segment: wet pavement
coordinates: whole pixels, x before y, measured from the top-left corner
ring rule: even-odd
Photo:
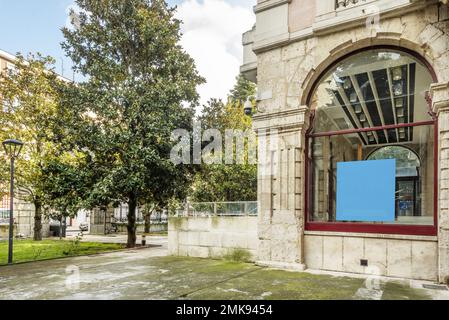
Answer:
[[[81,241],[86,242],[90,242],[113,243],[119,243],[126,244],[127,240],[127,235],[125,234],[98,235],[84,234]],[[146,236],[146,243],[153,245],[162,246],[163,248],[167,248],[168,240],[168,236]],[[74,239],[78,234],[73,232],[68,234],[66,239],[69,240]],[[141,237],[142,236],[138,235],[136,243],[141,245]]]
[[[0,267],[0,299],[433,299],[449,299],[449,291],[423,289],[419,282],[407,281],[375,281],[369,279],[330,275],[290,272],[262,268],[252,264],[206,259],[172,257],[168,256],[165,246],[152,248],[130,250],[96,255],[30,263]]]

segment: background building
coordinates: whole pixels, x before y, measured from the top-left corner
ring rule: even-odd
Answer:
[[[34,208],[33,204],[25,202],[16,198],[14,201],[14,212],[15,234],[28,238],[33,236],[34,222]],[[0,213],[0,239],[8,238],[9,218],[9,196],[7,194],[1,198]],[[9,69],[14,69],[15,56],[4,51],[0,50],[0,77]],[[0,181],[0,193],[9,191],[9,180],[7,181]],[[44,237],[49,236],[49,226],[48,221],[43,220],[42,233]],[[0,152],[2,161],[10,161],[6,158],[2,145]],[[1,101],[1,92],[0,94],[0,103]]]

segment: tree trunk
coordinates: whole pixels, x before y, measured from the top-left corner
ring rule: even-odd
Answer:
[[[41,241],[42,239],[42,206],[39,200],[34,202],[35,207],[34,224],[34,235],[33,237],[34,241]]]
[[[144,233],[149,234],[151,230],[151,217],[153,210],[148,210],[150,211],[147,211],[144,218],[145,220]]]
[[[128,216],[127,214],[128,222],[127,227],[128,235],[127,244],[127,248],[134,248],[136,244],[136,215],[137,201],[134,196],[131,196],[128,202]]]

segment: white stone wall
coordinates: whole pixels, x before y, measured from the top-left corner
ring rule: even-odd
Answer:
[[[440,163],[438,215],[439,213],[438,242],[409,242],[402,240],[387,241],[392,249],[405,247],[416,248],[421,245],[426,246],[425,250],[430,264],[438,266],[438,279],[442,282],[449,280],[449,211],[448,198],[449,154],[447,146],[449,125],[449,101],[449,91],[447,87],[449,80],[449,21],[439,21],[438,6],[430,1],[373,1],[380,4],[383,13],[376,28],[367,27],[363,15],[357,14],[357,7],[352,11],[354,15],[344,16],[348,23],[343,23],[337,14],[335,19],[323,20],[304,31],[273,36],[269,29],[270,19],[265,19],[266,13],[260,14],[256,24],[256,35],[253,48],[257,55],[258,112],[254,117],[254,129],[258,131],[276,129],[279,143],[277,150],[260,145],[268,154],[268,165],[271,171],[264,170],[259,172],[259,241],[258,260],[285,267],[307,265],[304,259],[308,250],[304,237],[305,208],[304,203],[305,178],[304,173],[304,134],[308,127],[308,112],[313,106],[308,98],[314,84],[328,67],[340,58],[357,50],[370,48],[374,46],[387,45],[412,51],[425,58],[435,71],[439,84],[438,94],[434,95],[434,108],[439,115]],[[404,276],[433,279],[433,272],[422,271],[422,275],[418,275],[419,268],[412,272],[404,272]],[[401,269],[402,263],[391,258],[389,262],[390,270],[385,273],[395,275],[395,269]],[[275,0],[258,3],[265,6]],[[280,29],[273,23],[275,33]],[[439,254],[433,254],[436,245]],[[327,19],[327,14],[322,14],[323,19]],[[354,238],[349,232],[346,237]],[[279,6],[286,5],[279,0]],[[383,235],[375,235],[380,240]],[[329,251],[331,259],[334,253]],[[349,243],[355,244],[358,239]],[[374,240],[365,240],[369,243]]]
[[[26,238],[32,238],[34,234],[34,205],[30,203],[16,199],[15,204],[14,215],[16,227],[16,232],[22,234]],[[49,237],[49,225],[48,220],[44,216],[42,219],[42,237]]]
[[[438,217],[439,221],[438,226],[438,245],[439,281],[449,283],[449,82],[432,85],[431,91],[433,107],[434,112],[438,115],[439,139],[439,178],[438,207],[439,213]]]
[[[168,235],[168,244],[169,254],[179,256],[185,256],[205,258],[221,257],[229,253],[234,249],[243,249],[248,251],[254,259],[256,256],[258,246],[257,229],[257,217],[211,217],[207,218],[197,217],[182,218],[169,218]]]
[[[20,200],[14,199],[14,221],[15,225],[14,230],[14,235],[20,234],[27,238],[32,238],[34,234],[34,205],[30,203]],[[49,226],[48,219],[44,218],[42,220],[42,237],[49,237]],[[8,238],[9,229],[8,224],[2,224],[1,226],[0,239],[4,239]]]
[[[302,211],[302,204],[304,180],[302,179],[304,162],[303,147],[303,128],[307,127],[308,113],[308,108],[299,108],[295,110],[288,110],[277,113],[278,117],[273,119],[270,115],[260,114],[254,117],[254,128],[259,132],[259,149],[258,194],[260,206],[259,211],[258,231],[259,243],[257,262],[262,265],[299,270],[304,270],[303,251],[303,243],[304,217]],[[267,127],[271,128],[265,144],[260,143],[265,139],[260,131]]]
[[[438,277],[438,246],[437,237],[426,237],[386,235],[348,234],[344,235],[336,233],[306,232],[305,239],[305,261],[308,268],[334,271],[376,275],[437,281]],[[361,259],[368,260],[368,266],[361,266]]]

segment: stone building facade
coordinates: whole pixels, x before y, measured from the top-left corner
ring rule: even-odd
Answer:
[[[259,135],[260,151],[265,157],[259,167],[258,192],[260,206],[258,228],[258,262],[263,265],[302,270],[306,268],[380,275],[447,282],[449,278],[449,19],[447,1],[417,0],[362,0],[356,1],[330,0],[259,0],[255,7],[256,21],[254,28],[243,35],[244,61],[240,71],[248,78],[258,84],[257,111],[253,116],[254,128]],[[317,170],[338,158],[343,144],[333,137],[341,137],[354,146],[347,154],[341,150],[343,159],[367,160],[371,152],[386,146],[404,146],[415,153],[413,144],[420,144],[420,152],[425,155],[415,176],[417,189],[412,200],[396,200],[396,221],[392,223],[373,223],[339,222],[331,218],[335,199],[335,190],[330,189],[333,170]],[[395,113],[393,118],[372,115],[369,103],[381,113],[386,108],[381,97],[380,83],[373,76],[384,71],[386,85],[390,86],[392,99],[398,89],[402,92],[402,83],[406,85],[409,95],[404,94],[408,121],[400,121],[401,113]],[[345,73],[346,68],[360,68],[359,72],[340,77],[347,80],[319,91],[327,76]],[[363,67],[369,65],[372,56],[385,58],[386,69],[364,71]],[[339,130],[348,130],[348,136],[332,131],[322,134],[316,127],[324,126],[328,120]],[[326,113],[337,112],[338,105],[344,109],[341,118],[349,121],[340,126],[337,116],[324,119]],[[369,89],[356,84],[365,74]],[[417,211],[410,215],[398,213],[413,207]],[[395,60],[405,61],[403,66],[392,68]],[[411,108],[415,100],[415,118],[422,117],[414,121]],[[397,87],[392,85],[402,80],[401,75],[407,78]],[[370,101],[362,98],[367,94],[374,95]],[[430,125],[428,129],[417,129],[424,124]],[[354,100],[358,104],[353,111],[351,104]],[[417,92],[410,93],[416,82]],[[367,126],[362,125],[367,116],[369,121]],[[323,99],[326,94],[333,95],[330,99]],[[319,209],[324,212],[325,218],[320,217]],[[363,131],[377,126],[376,131]],[[354,143],[353,138],[365,141]],[[381,60],[371,63],[381,65]],[[393,73],[403,67],[403,72]],[[349,93],[352,86],[356,90]],[[424,131],[428,140],[424,141]]]

